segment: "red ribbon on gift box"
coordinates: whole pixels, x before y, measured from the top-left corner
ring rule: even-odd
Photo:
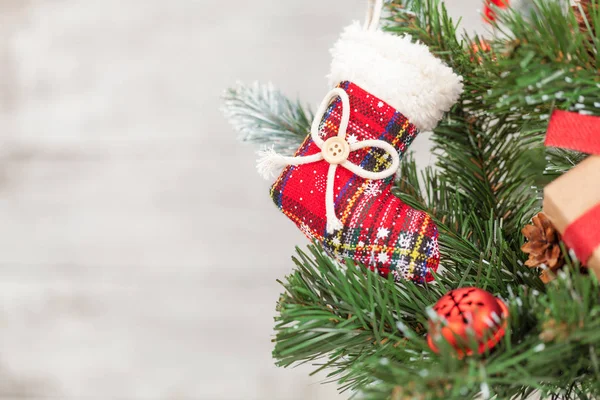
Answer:
[[[600,155],[600,117],[584,115],[575,112],[561,111],[557,110],[552,113],[545,141],[546,146],[568,149],[590,154]],[[600,221],[600,203],[587,211],[568,226],[563,234],[563,240],[567,246],[573,250],[581,262],[585,264],[600,245],[600,229],[598,229],[598,221]]]
[[[600,117],[584,115],[575,112],[561,111],[556,110],[551,117],[545,142],[545,146],[557,147],[579,151],[584,153],[600,155]]]
[[[598,224],[600,220],[600,204],[598,204],[584,214],[569,225],[563,234],[563,240],[568,247],[574,251],[580,261],[585,265],[592,255],[595,250],[600,244],[600,230]]]

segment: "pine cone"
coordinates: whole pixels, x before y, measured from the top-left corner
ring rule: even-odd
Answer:
[[[532,219],[533,225],[528,225],[523,228],[522,232],[527,241],[521,248],[523,252],[528,253],[530,258],[524,264],[533,268],[540,267],[543,263],[548,268],[542,272],[541,278],[546,283],[550,281],[552,275],[549,271],[555,272],[563,266],[565,262],[559,243],[561,239],[560,235],[544,213],[539,213]]]

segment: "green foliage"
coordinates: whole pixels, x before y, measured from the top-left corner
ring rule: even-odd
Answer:
[[[494,279],[486,278],[488,291],[503,289],[512,314],[506,336],[495,351],[490,351],[483,355],[457,359],[451,347],[442,347],[440,356],[430,351],[424,338],[430,305],[455,284],[452,278],[439,279],[435,284],[422,287],[409,282],[395,283],[356,266],[348,259],[346,268],[342,268],[316,247],[310,247],[310,256],[298,249],[297,269],[283,284],[286,290],[279,302],[275,353],[280,365],[287,366],[297,362],[311,362],[320,367],[315,372],[327,369],[331,379],[336,379],[342,390],[359,389],[365,399],[422,399],[459,399],[497,396],[502,399],[514,397],[525,398],[535,390],[546,396],[559,396],[563,398],[589,398],[600,394],[598,382],[600,347],[600,291],[597,280],[576,272],[562,273],[559,279],[551,283],[547,292],[541,292],[526,285],[494,283]]]
[[[559,395],[564,398],[585,398],[600,394],[598,382],[600,347],[600,291],[597,280],[581,274],[573,266],[550,284],[546,293],[525,284],[503,283],[484,277],[490,291],[503,293],[511,313],[507,334],[496,350],[459,360],[452,349],[442,347],[440,356],[432,353],[425,341],[429,307],[451,287],[474,284],[477,274],[471,274],[464,284],[456,285],[456,278],[439,276],[437,282],[423,287],[410,282],[395,283],[355,265],[349,259],[345,268],[329,258],[317,247],[311,245],[309,255],[298,249],[298,257],[294,258],[297,268],[282,284],[286,290],[279,302],[276,329],[277,333],[275,354],[279,365],[288,366],[296,362],[312,362],[319,367],[317,371],[328,369],[330,378],[338,381],[341,389],[359,389],[365,399],[393,398],[456,399],[497,396],[502,399],[517,396],[524,399],[536,389],[544,396]],[[490,270],[488,265],[482,272]]]
[[[587,30],[581,31],[573,11],[566,0],[529,0],[531,12],[524,15],[517,12],[499,12],[499,23],[495,28],[500,34],[486,41],[491,51],[482,51],[481,36],[470,37],[464,34],[457,40],[457,24],[452,21],[438,0],[394,0],[391,5],[392,15],[388,30],[400,34],[408,34],[428,45],[434,53],[445,61],[464,77],[465,89],[462,99],[463,109],[473,116],[487,116],[496,119],[502,119],[507,129],[518,133],[520,145],[531,147],[541,147],[550,115],[553,109],[568,110],[593,115],[600,115],[600,9],[597,0],[591,0],[590,15],[584,20]],[[540,174],[550,171],[564,172],[573,166],[574,156],[555,151],[548,160],[546,169],[537,169],[536,182],[548,182]],[[538,155],[540,161],[545,158]]]
[[[274,356],[280,366],[311,362],[342,389],[354,391],[367,399],[409,399],[526,398],[535,391],[548,398],[585,399],[600,396],[600,288],[595,278],[581,273],[578,265],[565,254],[569,264],[557,280],[546,286],[538,278],[539,272],[523,266],[521,228],[540,210],[542,186],[580,162],[586,156],[572,151],[544,148],[543,139],[552,110],[559,109],[600,116],[600,8],[593,9],[581,29],[567,0],[531,0],[530,14],[524,15],[511,11],[501,13],[496,36],[488,41],[491,51],[481,51],[481,38],[457,34],[457,23],[451,20],[439,0],[393,0],[389,6],[391,13],[386,30],[398,34],[407,34],[429,46],[433,52],[464,77],[464,95],[433,134],[436,165],[419,173],[411,157],[404,158],[394,193],[411,206],[428,211],[438,225],[443,269],[432,284],[421,285],[384,279],[347,259],[345,268],[327,256],[316,244],[294,256],[296,270],[281,283],[285,289],[278,303]],[[458,359],[452,347],[441,345],[439,355],[430,351],[425,339],[432,306],[449,289],[474,285],[504,298],[511,310],[508,332],[497,348],[482,355]],[[257,89],[229,91],[230,114],[243,126],[247,139],[261,143],[276,141],[281,148],[294,149],[308,132],[312,114],[272,89],[265,92]]]

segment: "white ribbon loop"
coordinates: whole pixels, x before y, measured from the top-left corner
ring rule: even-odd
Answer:
[[[368,0],[367,12],[366,17],[363,29],[366,31],[376,31],[379,25],[379,19],[380,21],[383,5],[383,0]]]
[[[319,134],[319,128],[322,119],[325,115],[332,99],[339,97],[342,103],[342,115],[337,137],[345,140],[350,119],[350,100],[348,95],[342,88],[337,88],[330,91],[325,97],[316,114],[311,127],[311,137],[313,141],[322,151],[308,156],[287,157],[279,155],[272,150],[262,151],[257,167],[260,173],[267,178],[277,169],[289,165],[300,165],[325,161],[324,153],[327,149],[323,147],[325,143]],[[391,159],[391,165],[383,171],[376,172],[366,170],[362,167],[351,162],[347,159],[340,163],[329,163],[327,178],[325,198],[326,204],[327,233],[332,234],[336,231],[343,228],[343,224],[335,214],[334,192],[336,173],[338,165],[347,169],[361,178],[372,180],[382,180],[394,175],[398,169],[400,161],[399,155],[393,146],[382,140],[369,139],[348,145],[351,152],[369,147],[381,148]]]
[[[342,104],[342,116],[337,136],[343,139],[345,139],[350,117],[350,102],[347,94],[342,88],[334,88],[325,97],[321,103],[315,115],[311,128],[311,134],[312,140],[316,143],[319,148],[322,148],[324,142],[319,135],[319,128],[321,120],[326,113],[329,106],[332,100],[337,97],[340,97]]]
[[[326,218],[327,222],[326,227],[326,231],[331,234],[338,230],[343,228],[343,223],[337,217],[335,213],[334,194],[334,186],[335,176],[338,165],[334,164],[330,164],[328,171],[327,181],[326,188]]]
[[[400,158],[395,148],[390,144],[381,140],[364,140],[350,145],[350,152],[368,147],[374,147],[379,148],[385,151],[385,153],[391,157],[391,165],[383,171],[376,172],[367,170],[348,161],[344,162],[342,166],[365,179],[378,180],[385,179],[395,174],[399,167],[400,163]]]

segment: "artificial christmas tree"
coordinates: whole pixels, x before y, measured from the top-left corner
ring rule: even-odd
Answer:
[[[282,367],[309,361],[319,370],[326,370],[341,390],[350,390],[367,399],[407,399],[526,398],[534,393],[543,398],[583,399],[600,397],[600,287],[594,274],[581,274],[577,252],[560,243],[564,267],[555,280],[546,284],[540,279],[540,270],[525,265],[528,255],[521,250],[525,240],[521,232],[542,209],[545,188],[562,175],[565,180],[592,151],[544,147],[544,142],[552,113],[566,111],[582,116],[600,116],[600,28],[600,13],[596,0],[589,1],[583,11],[576,13],[567,0],[531,0],[526,17],[510,7],[497,11],[498,36],[485,38],[486,50],[474,52],[483,38],[457,35],[457,27],[438,0],[396,0],[385,5],[389,13],[384,31],[426,44],[432,53],[463,78],[464,90],[461,97],[432,133],[437,164],[419,174],[410,155],[404,155],[392,193],[406,204],[429,215],[439,230],[440,272],[427,284],[381,277],[362,267],[363,261],[346,258],[344,266],[316,242],[308,251],[299,250],[293,259],[297,269],[282,282],[284,290],[277,307],[274,357]],[[311,112],[271,88],[241,86],[227,92],[225,109],[233,122],[252,132],[251,140],[263,143],[276,142],[278,149],[296,149],[310,131]],[[476,319],[466,317],[463,340],[458,354],[451,337],[440,336],[431,349],[427,336],[457,322],[435,311],[436,302],[454,290],[468,287],[483,290],[506,305],[506,311],[489,320],[490,331],[481,330],[484,339],[489,334],[495,339],[490,343],[468,333]],[[590,188],[598,187],[598,170],[585,175]],[[596,237],[600,221],[593,219],[584,224]],[[593,124],[587,132],[592,138],[600,137],[599,127]],[[578,136],[582,132],[572,129],[562,134]],[[582,242],[574,236],[571,246],[577,248]],[[573,204],[560,204],[561,214]],[[548,260],[555,260],[554,243]],[[578,188],[570,189],[576,197]]]

